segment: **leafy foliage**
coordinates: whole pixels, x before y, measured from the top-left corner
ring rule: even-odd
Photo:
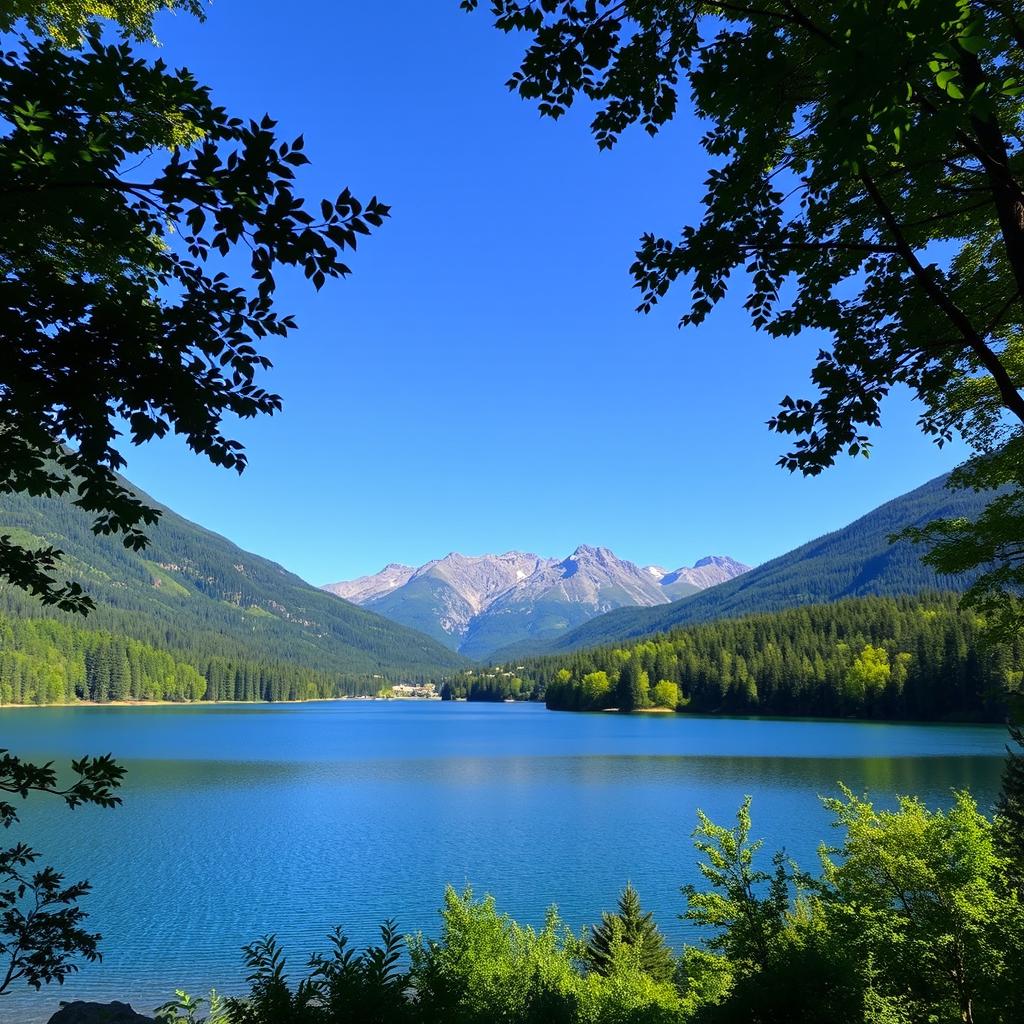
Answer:
[[[66,885],[63,876],[51,867],[36,867],[40,854],[22,842],[0,852],[0,996],[7,992],[15,982],[22,981],[37,989],[54,981],[60,983],[78,968],[77,959],[93,961],[100,957],[98,946],[101,936],[84,928],[86,915],[77,903],[91,888],[86,881]],[[40,766],[27,761],[0,749],[0,824],[7,829],[19,822],[17,806],[7,797],[27,798],[32,792],[57,796],[71,809],[88,804],[110,808],[121,803],[116,793],[125,771],[108,756],[83,758],[71,763],[74,778],[68,785],[61,785],[51,762]]]
[[[362,203],[347,188],[310,211],[296,190],[295,171],[307,162],[302,138],[280,143],[272,119],[244,120],[229,113],[187,72],[137,58],[128,43],[105,43],[91,23],[94,15],[123,17],[127,35],[147,35],[155,10],[167,5],[196,11],[199,5],[120,0],[116,3],[18,4],[4,13],[8,27],[27,14],[27,27],[53,31],[57,39],[22,36],[0,56],[0,299],[0,324],[8,347],[0,376],[0,493],[71,497],[91,518],[96,534],[121,534],[128,549],[143,550],[160,511],[142,500],[115,473],[125,462],[115,446],[121,421],[134,445],[175,432],[215,464],[242,471],[247,463],[241,444],[224,433],[223,417],[251,417],[279,410],[282,400],[258,383],[271,361],[257,346],[265,339],[288,335],[296,322],[275,305],[276,274],[294,267],[317,287],[350,272],[341,256],[388,216],[388,208],[374,198]],[[94,605],[79,586],[55,576],[57,549],[19,544],[6,537],[0,543],[0,577],[65,610],[87,611]],[[239,268],[246,267],[253,284],[248,289],[234,282]]]
[[[155,1010],[157,1020],[169,1024],[180,1021],[184,1024],[230,1024],[225,1001],[215,990],[210,992],[208,999],[192,996],[184,990],[176,990],[174,998]],[[205,1007],[209,1011],[207,1016],[200,1016]]]
[[[1024,891],[1024,728],[1014,724],[1010,729],[1010,744],[1007,749],[1008,756],[1004,769],[1000,795],[997,807],[996,837],[1002,852],[1010,863],[1018,886]]]
[[[519,925],[506,915],[498,914],[492,897],[475,900],[470,889],[459,895],[450,886],[445,892],[441,934],[437,940],[415,937],[410,946],[411,976],[424,1021],[481,1024],[497,1019],[562,1022],[574,1020],[576,996],[573,990],[572,954],[576,951],[576,940],[567,934],[554,908],[549,911],[541,931]]]
[[[999,450],[973,460],[951,473],[951,483],[983,493],[999,487],[1001,491],[974,520],[964,516],[945,517],[921,527],[907,528],[900,536],[929,547],[923,559],[939,573],[950,574],[972,573],[978,565],[988,567],[974,578],[964,594],[964,603],[979,610],[990,622],[989,634],[995,638],[1009,638],[1019,633],[1024,625],[1024,614],[1019,599],[1024,590],[1024,491],[1011,486],[1018,480],[1019,445],[1015,440]]]
[[[385,1020],[413,1024],[728,1024],[867,1024],[961,1020],[1012,1024],[1022,1011],[1024,911],[990,824],[966,793],[956,794],[948,810],[930,810],[915,799],[901,799],[893,809],[879,809],[844,788],[841,798],[825,800],[843,837],[837,847],[822,846],[820,874],[806,874],[780,853],[765,868],[761,841],[753,840],[750,798],[740,806],[734,827],[721,827],[699,812],[694,840],[705,885],[685,887],[686,919],[696,927],[699,944],[686,946],[677,961],[628,886],[615,914],[603,914],[601,925],[577,939],[551,908],[541,929],[525,928],[498,910],[493,899],[446,889],[438,938],[409,937],[407,960],[392,922],[383,925],[381,943],[356,956],[336,931],[328,958],[313,956],[308,974],[291,985],[281,950],[271,937],[246,948],[250,988],[247,997],[227,1000],[219,1024],[384,1024]],[[180,994],[165,1009],[167,1021],[194,1021],[195,1002]]]
[[[102,21],[112,20],[124,35],[141,41],[152,38],[154,17],[160,10],[183,10],[201,19],[205,16],[203,0],[6,0],[0,13],[0,31],[11,31],[22,19],[31,31],[38,35],[48,35],[66,46],[80,43],[85,32]]]
[[[406,993],[406,979],[399,968],[403,942],[394,921],[388,920],[380,928],[381,942],[357,954],[347,945],[346,937],[337,929],[331,937],[332,949],[330,957],[314,956],[311,961],[316,981],[320,988],[328,1019],[358,1018],[360,1024],[397,1024],[411,1018]]]
[[[774,857],[774,871],[766,872],[756,864],[763,844],[760,840],[751,841],[751,799],[747,797],[736,814],[736,825],[730,829],[714,823],[698,809],[699,824],[694,834],[694,846],[703,857],[698,866],[711,888],[704,890],[690,884],[681,889],[688,903],[684,918],[709,931],[702,947],[684,949],[682,974],[699,1001],[716,1005],[727,995],[743,989],[761,970],[779,944],[790,907],[790,875],[782,855]]]
[[[995,849],[991,826],[966,792],[958,794],[949,812],[929,812],[918,799],[902,798],[898,811],[880,811],[845,789],[843,800],[825,800],[846,838],[841,848],[823,851],[823,917],[854,944],[869,943],[875,953],[874,963],[888,974],[888,983],[913,1003],[924,1000],[943,1008],[942,1017],[972,1020],[974,1013],[985,1019],[1006,1019],[1019,998],[1010,988],[1020,965],[1008,962],[1024,921],[1019,903],[1006,886],[1006,865]]]
[[[696,1020],[722,1022],[816,1021],[856,1024],[880,1020],[1013,1020],[1020,1011],[1018,946],[1024,929],[1024,914],[1008,880],[1007,864],[994,847],[992,827],[965,792],[957,795],[950,811],[930,811],[915,799],[903,798],[895,811],[879,810],[844,788],[843,798],[825,800],[845,838],[839,848],[822,847],[822,875],[812,878],[777,854],[771,873],[755,867],[760,844],[750,842],[749,798],[741,809],[734,829],[723,829],[702,816],[695,843],[706,859],[701,866],[712,890],[687,889],[689,919],[716,929],[704,947],[684,951],[683,975],[700,1002]]]

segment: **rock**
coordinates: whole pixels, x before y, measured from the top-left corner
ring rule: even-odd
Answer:
[[[128,1004],[120,1002],[100,1003],[76,1001],[62,1003],[60,1008],[50,1019],[48,1024],[156,1024],[155,1019],[138,1013]]]

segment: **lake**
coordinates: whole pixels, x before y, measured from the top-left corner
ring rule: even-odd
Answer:
[[[436,933],[444,885],[471,885],[521,921],[539,924],[552,902],[575,930],[600,918],[629,879],[676,947],[687,937],[679,886],[698,879],[690,838],[698,806],[720,823],[730,823],[744,794],[753,794],[754,832],[766,839],[767,856],[781,846],[807,867],[815,867],[817,844],[832,834],[818,795],[836,794],[838,780],[890,804],[895,793],[918,794],[932,804],[948,802],[951,789],[968,786],[987,807],[998,791],[1005,730],[983,727],[548,712],[536,705],[348,701],[310,704],[0,709],[0,745],[27,757],[66,761],[74,755],[112,753],[129,768],[121,808],[72,810],[35,796],[23,807],[23,824],[3,838],[25,838],[70,879],[89,878],[95,889],[84,901],[91,927],[103,933],[104,963],[86,966],[61,989],[17,992],[0,1001],[0,1021],[44,1022],[62,999],[124,999],[146,1012],[171,996],[175,988],[237,990],[244,974],[238,949],[260,935],[275,931],[297,969],[336,924],[360,944],[375,937],[376,924],[392,915],[404,932]]]

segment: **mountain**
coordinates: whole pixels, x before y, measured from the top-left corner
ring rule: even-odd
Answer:
[[[483,659],[495,650],[513,643],[541,644],[609,610],[626,606],[660,605],[745,572],[747,567],[729,557],[705,557],[692,566],[669,571],[656,566],[641,567],[619,558],[607,548],[582,545],[563,561],[513,550],[500,555],[467,556],[454,552],[415,569],[391,563],[379,573],[350,581],[325,585],[324,589],[420,631],[468,657]]]
[[[497,597],[537,571],[546,561],[535,555],[515,552],[499,555],[467,556],[453,552],[440,559],[429,562],[412,573],[406,582],[360,604],[392,620],[418,630],[456,651],[474,619],[485,611]],[[328,588],[337,593],[335,588],[343,584]]]
[[[354,580],[327,585],[321,588],[346,600],[360,605],[384,595],[408,582],[415,571],[413,567],[390,563],[377,574],[360,577]]]
[[[382,677],[397,681],[452,672],[465,661],[444,645],[391,620],[326,593],[265,558],[243,550],[225,538],[188,521],[135,488],[142,500],[164,510],[158,525],[150,531],[151,545],[138,554],[125,548],[118,538],[94,535],[90,516],[66,501],[0,494],[0,534],[37,546],[54,546],[66,552],[62,566],[68,578],[78,580],[98,605],[85,619],[45,608],[12,587],[0,587],[0,614],[17,619],[56,618],[74,629],[103,630],[171,653],[205,673],[212,659],[224,670],[225,658],[244,675],[257,672],[266,679],[285,671],[315,673],[318,692],[325,692],[341,680],[362,681],[358,687],[374,689],[369,680]]]
[[[749,567],[731,558],[724,556],[708,556],[697,561],[693,567],[684,567],[670,571],[664,570],[656,566],[646,566],[645,570],[657,579],[662,588],[663,593],[672,601],[730,580],[748,571]]]
[[[946,489],[946,474],[883,505],[844,528],[803,545],[736,578],[670,604],[648,608],[622,608],[608,612],[544,644],[512,645],[496,653],[496,658],[513,658],[528,654],[567,651],[658,633],[683,625],[859,596],[914,594],[926,590],[964,590],[971,580],[965,577],[940,577],[920,561],[922,549],[904,540],[890,545],[888,538],[902,529],[945,517],[976,517],[992,495]]]

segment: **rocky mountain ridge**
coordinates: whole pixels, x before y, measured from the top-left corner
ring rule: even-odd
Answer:
[[[977,575],[941,576],[920,560],[927,548],[894,538],[909,527],[918,527],[938,519],[978,519],[993,493],[948,489],[948,475],[942,475],[882,505],[838,530],[814,539],[736,578],[662,606],[620,607],[573,628],[548,641],[519,643],[495,653],[496,660],[507,661],[530,655],[559,653],[603,645],[624,645],[643,637],[698,623],[810,605],[829,603],[851,597],[918,594],[924,591],[965,591]]]
[[[618,557],[609,548],[580,545],[571,555],[561,560],[518,551],[472,556],[454,552],[416,568],[392,563],[376,574],[323,586],[324,590],[423,632],[472,657],[485,658],[490,652],[518,640],[552,638],[600,614],[621,607],[648,607],[669,602],[745,573],[748,567],[727,556],[708,556],[691,565],[669,570],[654,565],[642,567]]]

